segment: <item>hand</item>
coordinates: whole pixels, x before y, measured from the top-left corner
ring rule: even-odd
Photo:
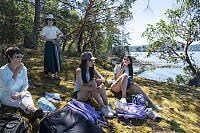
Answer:
[[[127,64],[125,63],[123,63],[122,68],[123,71],[127,66]]]
[[[93,81],[89,81],[86,85],[88,86],[95,87],[93,88],[97,87],[97,84],[95,80],[91,80]]]
[[[15,95],[11,96],[12,99],[15,100],[19,99],[21,96],[22,95],[18,92],[16,92]]]
[[[54,44],[56,44],[56,41],[52,39],[51,43],[52,42]]]
[[[122,64],[126,66],[130,63],[128,61],[124,61],[124,64]]]
[[[16,67],[15,72],[15,73],[19,74],[23,68],[25,66],[23,65],[25,64],[21,63]]]
[[[57,36],[56,40],[60,40],[60,36]]]
[[[100,86],[96,87],[93,87],[92,92],[99,93],[99,92],[101,88]]]

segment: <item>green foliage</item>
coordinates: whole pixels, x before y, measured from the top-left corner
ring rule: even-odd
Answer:
[[[21,1],[12,0],[12,1],[5,0],[1,0],[0,5],[0,14],[1,18],[0,27],[1,25],[0,32],[1,36],[0,37],[0,42],[3,43],[7,43],[12,44],[20,42],[24,41],[23,40],[24,35],[31,31],[33,28],[33,18],[34,10],[33,3],[27,0]]]
[[[112,46],[123,47],[124,50],[128,45],[127,40],[129,35],[123,31],[119,27],[125,24],[125,22],[132,19],[132,14],[130,10],[135,0],[124,0],[120,2],[116,0],[105,0],[101,1],[99,0],[91,1],[85,0],[81,1],[71,0],[64,0],[60,1],[54,0],[49,1],[41,1],[40,20],[40,26],[39,30],[41,31],[41,28],[46,25],[44,19],[48,13],[53,14],[56,19],[55,25],[64,33],[63,43],[64,41],[68,48],[71,41],[74,49],[70,49],[73,54],[75,51],[82,52],[86,50],[91,51],[97,56],[103,56],[103,54],[112,54]],[[35,10],[34,8],[35,2],[27,0],[22,1],[14,0],[11,1],[7,0],[2,0],[0,3],[0,17],[1,15],[0,24],[0,32],[1,34],[0,39],[0,43],[21,43],[28,42],[32,42],[32,37],[33,35]],[[33,47],[25,44],[26,47]],[[80,37],[80,31],[83,34]],[[93,6],[89,7],[90,3]],[[85,13],[88,11],[88,14]],[[80,30],[82,27],[82,31]]]
[[[170,77],[169,77],[166,79],[167,83],[172,84],[174,83],[174,79]]]
[[[125,55],[124,48],[121,46],[115,46],[114,48],[113,46],[112,53],[112,54],[118,56],[116,57],[123,58]]]
[[[178,85],[186,85],[186,80],[187,80],[184,75],[180,74],[178,74],[175,79],[175,82],[174,83]]]
[[[200,21],[199,17],[200,13],[200,1],[195,0],[193,1],[183,1],[179,0],[177,4],[177,8],[173,10],[167,10],[166,14],[169,20],[169,23],[167,23],[163,20],[158,21],[155,26],[148,24],[148,28],[144,31],[142,35],[143,37],[147,37],[149,44],[147,48],[148,56],[152,55],[153,53],[157,53],[161,59],[165,59],[168,62],[172,62],[177,63],[181,61],[190,66],[190,68],[193,72],[194,75],[196,67],[191,61],[192,60],[192,56],[188,54],[188,50],[190,45],[195,41],[199,41],[200,39],[200,24],[199,26]],[[177,83],[184,82],[182,78],[178,76]]]

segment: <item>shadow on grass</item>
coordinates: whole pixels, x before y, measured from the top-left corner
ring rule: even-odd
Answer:
[[[180,128],[179,124],[175,121],[174,120],[170,120],[172,121],[169,121],[169,123],[171,126],[170,130],[171,129],[173,131],[180,133],[186,133],[186,131],[184,129]]]

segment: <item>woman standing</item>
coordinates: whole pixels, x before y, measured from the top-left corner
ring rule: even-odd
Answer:
[[[117,65],[114,69],[114,77],[113,77],[115,81],[114,82],[111,86],[111,90],[118,93],[118,92],[122,92],[122,97],[120,101],[123,103],[127,103],[126,98],[126,93],[132,91],[136,91],[138,93],[143,95],[148,102],[148,106],[151,107],[157,111],[162,111],[162,109],[160,108],[155,104],[153,102],[150,98],[137,83],[131,83],[131,81],[130,81],[133,76],[133,68],[132,61],[131,57],[127,55],[123,59],[121,65]]]
[[[1,88],[0,95],[0,100],[2,104],[8,106],[12,107],[19,108],[23,109],[25,113],[29,114],[31,113],[35,113],[36,111],[36,109],[33,102],[31,94],[28,90],[27,92],[28,86],[27,69],[24,65],[21,60],[22,60],[23,55],[22,55],[20,50],[16,47],[11,47],[6,50],[6,56],[8,60],[8,64],[5,65],[0,68],[1,78],[4,88]],[[42,112],[38,110],[37,113],[40,112],[40,115],[42,115]]]
[[[80,68],[76,69],[75,82],[74,94],[76,94],[76,96],[77,100],[83,102],[87,101],[90,96],[94,98],[100,106],[101,110],[100,110],[103,114],[103,115],[107,117],[111,117],[113,116],[115,112],[110,106],[108,103],[107,97],[104,85],[105,84],[105,80],[102,75],[100,75],[96,69],[94,67],[94,62],[96,58],[89,52],[84,52],[81,56],[81,63]],[[99,79],[95,80],[94,81],[94,77],[95,76]]]
[[[48,77],[52,79],[59,79],[58,73],[61,69],[60,49],[60,44],[59,40],[61,36],[63,36],[62,32],[56,27],[52,25],[55,21],[55,19],[52,14],[49,14],[45,19],[47,26],[43,27],[42,31],[41,35],[42,33],[41,39],[46,41],[45,46],[44,64],[44,70],[45,74],[48,74]],[[53,78],[51,74],[54,74],[54,76]]]

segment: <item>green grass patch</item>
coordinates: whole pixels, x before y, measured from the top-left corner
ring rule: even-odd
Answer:
[[[179,86],[172,84],[150,80],[138,77],[134,77],[134,81],[140,85],[149,95],[158,106],[161,106],[164,110],[158,114],[164,119],[158,123],[149,119],[142,120],[138,119],[124,120],[119,119],[116,117],[108,120],[109,127],[101,127],[104,131],[109,132],[121,132],[125,133],[138,132],[178,132],[182,133],[189,132],[200,132],[200,118],[199,120],[200,112],[200,92],[198,88],[191,87],[187,86]],[[54,104],[58,109],[63,107],[72,97],[72,93],[74,86],[74,76],[76,68],[80,66],[80,58],[62,55],[62,71],[58,74],[62,77],[60,81],[55,81],[47,78],[43,71],[43,50],[32,50],[23,48],[24,60],[25,65],[28,70],[29,86],[29,90],[33,97],[36,108],[37,106],[38,108],[37,101],[40,97],[44,96],[46,91],[51,92],[56,92],[61,93],[65,100],[58,104]],[[39,119],[33,123],[29,122],[30,116],[26,115],[21,110],[9,107],[2,106],[0,110],[0,114],[7,113],[16,113],[23,116],[24,119],[29,123],[30,127],[29,132],[33,133],[37,133],[39,123]],[[105,76],[106,81],[107,81],[112,78],[113,72],[107,70],[114,70],[112,68],[105,70],[105,68],[109,68],[111,65],[107,66],[105,62],[102,66],[101,61],[97,61],[96,68],[101,74]],[[109,101],[113,104],[115,103],[117,98],[120,98],[120,94],[114,94],[110,89],[110,85],[106,82],[106,92],[108,96]],[[6,64],[7,60],[1,57],[2,58],[0,63],[2,67],[2,65]],[[97,103],[88,103],[90,104],[98,109],[99,109]],[[128,94],[129,99],[132,94]]]

